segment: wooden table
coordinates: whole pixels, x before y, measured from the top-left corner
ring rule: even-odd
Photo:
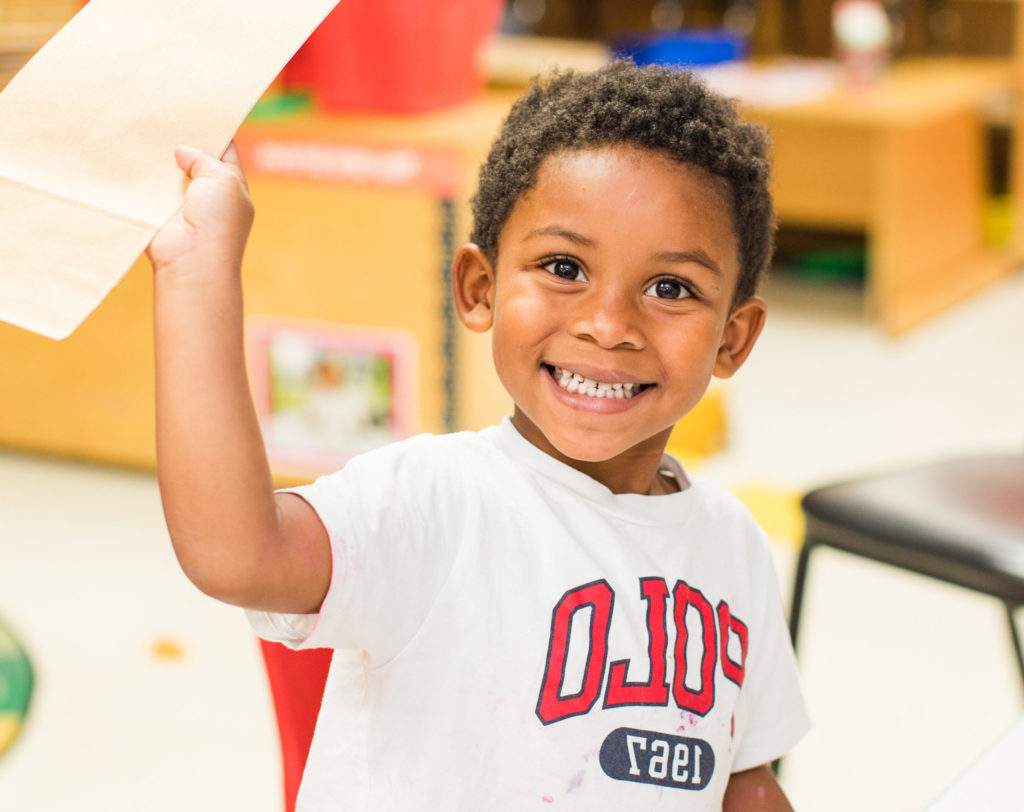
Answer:
[[[1012,256],[987,249],[983,239],[983,220],[986,197],[987,151],[984,136],[984,105],[991,96],[1012,87],[1013,75],[1009,61],[938,60],[899,62],[876,88],[859,91],[839,89],[817,102],[780,107],[742,107],[744,117],[768,125],[774,141],[774,194],[781,223],[865,232],[868,244],[867,307],[888,333],[901,333],[995,280],[1013,267]]]

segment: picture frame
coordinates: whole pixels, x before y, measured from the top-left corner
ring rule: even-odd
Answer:
[[[352,456],[413,435],[418,424],[417,341],[411,333],[401,330],[269,317],[251,317],[246,324],[246,347],[251,390],[273,473],[297,476],[316,476],[339,470]]]

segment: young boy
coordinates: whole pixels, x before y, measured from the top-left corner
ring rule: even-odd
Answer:
[[[673,425],[699,401],[712,375],[728,378],[745,361],[761,329],[766,306],[753,292],[771,253],[773,226],[765,136],[737,119],[731,105],[685,74],[618,63],[591,74],[562,73],[537,83],[512,110],[481,172],[471,242],[458,251],[453,267],[455,302],[462,322],[473,331],[491,330],[495,368],[516,405],[511,419],[478,433],[417,437],[353,459],[343,470],[296,491],[274,494],[244,371],[239,270],[253,211],[233,152],[222,162],[183,147],[175,155],[191,179],[183,210],[154,237],[159,478],[171,537],[184,571],[203,591],[247,609],[259,634],[294,646],[336,649],[299,802],[302,810],[516,810],[548,807],[593,810],[790,810],[767,765],[797,742],[808,726],[764,534],[731,495],[684,472],[663,450]],[[374,276],[382,296],[400,295]]]

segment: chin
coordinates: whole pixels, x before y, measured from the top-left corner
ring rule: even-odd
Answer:
[[[605,462],[613,458],[615,454],[597,454],[592,451],[588,452],[582,452],[576,453],[571,450],[558,450],[567,458],[575,462],[596,464]]]
[[[607,461],[621,454],[625,449],[618,443],[605,445],[594,442],[592,435],[582,439],[556,438],[548,437],[549,441],[556,450],[565,457],[579,462],[598,463]]]

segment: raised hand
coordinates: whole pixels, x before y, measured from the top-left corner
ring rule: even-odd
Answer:
[[[253,208],[236,148],[232,142],[220,161],[192,147],[180,146],[174,151],[177,164],[190,178],[183,205],[174,216],[161,227],[147,249],[147,254],[157,272],[172,266],[179,272],[201,272],[212,267],[238,269],[253,220]]]

